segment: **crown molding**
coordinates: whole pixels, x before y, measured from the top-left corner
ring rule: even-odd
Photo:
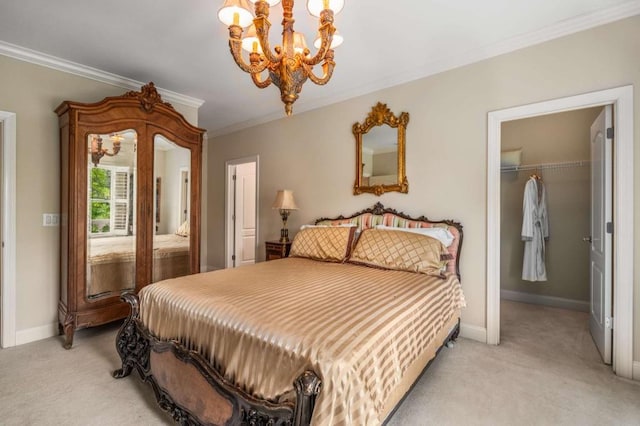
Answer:
[[[130,90],[139,90],[145,83],[108,72],[40,52],[9,43],[0,40],[0,54],[5,56],[64,72]],[[184,95],[168,90],[156,87],[163,100],[180,104],[195,108],[201,107],[205,101],[200,99]]]
[[[443,72],[470,64],[576,33],[640,14],[640,0],[632,0],[619,5],[586,14],[545,27],[539,30],[516,36],[506,40],[449,57],[430,62],[403,73],[395,73],[372,83],[343,91],[339,96],[326,97],[312,101],[305,101],[301,98],[296,104],[296,110],[298,114],[348,100],[360,96],[431,76]],[[222,128],[209,130],[210,137],[216,137],[235,132],[271,121],[283,118],[281,113],[271,113],[263,116],[229,125]]]
[[[533,46],[556,39],[634,16],[640,15],[640,0],[632,0],[619,5],[589,13],[548,26],[541,29],[523,34],[495,43],[447,57],[443,57],[416,67],[412,70],[395,74],[358,88],[343,93],[337,102],[424,78],[440,73]]]

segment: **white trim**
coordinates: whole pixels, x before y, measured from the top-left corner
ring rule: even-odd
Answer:
[[[633,364],[633,379],[636,380],[640,381],[640,362],[636,361]]]
[[[208,259],[208,180],[208,136],[206,131],[203,136],[202,152],[201,177],[200,181],[201,183],[201,220],[200,218],[201,246],[200,271],[205,273],[208,269],[207,263]]]
[[[488,118],[487,178],[487,253],[487,278],[486,282],[487,290],[486,304],[487,310],[486,326],[487,330],[487,344],[499,345],[500,339],[500,236],[500,181],[499,177],[500,167],[501,120],[493,113],[489,113]]]
[[[536,31],[521,35],[490,45],[475,49],[443,59],[432,61],[428,58],[422,66],[416,66],[405,72],[399,72],[395,70],[387,76],[376,81],[360,86],[356,86],[340,93],[314,100],[299,99],[296,103],[296,110],[297,114],[333,104],[412,81],[428,77],[449,70],[521,49],[619,20],[640,14],[640,0],[634,0],[625,3],[602,9],[573,18],[559,22]],[[273,113],[252,119],[236,123],[217,129],[208,129],[211,136],[216,137],[275,120],[282,119],[281,110]]]
[[[487,344],[498,344],[500,335],[500,172],[499,164],[500,152],[500,129],[502,122],[546,114],[610,104],[614,106],[614,127],[616,131],[614,139],[614,218],[615,227],[613,275],[614,298],[613,361],[613,369],[620,377],[631,378],[633,366],[633,292],[634,226],[633,219],[634,211],[633,110],[633,86],[629,85],[565,98],[557,99],[488,113],[487,170]]]
[[[44,339],[58,335],[58,323],[52,323],[45,325],[31,328],[23,330],[16,332],[16,345],[20,345]]]
[[[577,300],[545,295],[541,295],[509,290],[502,289],[500,295],[502,299],[518,302],[540,305],[563,309],[585,312],[589,312],[590,303],[586,301]]]
[[[0,347],[5,348],[16,345],[16,220],[16,159],[17,137],[17,125],[16,114],[0,111],[0,120],[3,124],[2,159],[3,163],[1,180],[2,190],[2,212],[1,223],[4,246],[2,250],[2,274],[1,281],[2,289],[0,289],[2,317],[1,321],[2,325]]]
[[[232,177],[235,172],[235,163],[228,161],[225,164],[225,240],[225,251],[224,268],[233,268],[233,263],[232,256],[234,252],[233,241],[232,235],[234,235],[233,223],[230,219],[234,213],[233,208],[234,203],[230,202],[232,197],[230,185],[231,185]]]
[[[225,161],[225,256],[224,267],[229,268],[234,267],[230,256],[233,254],[232,237],[234,234],[233,223],[230,219],[233,214],[232,205],[230,198],[231,195],[229,189],[232,174],[231,167],[241,164],[250,163],[255,163],[256,166],[255,171],[256,180],[255,197],[255,210],[256,225],[255,232],[255,246],[256,262],[259,251],[259,161],[259,154],[232,160]],[[212,270],[219,269],[214,267]]]
[[[466,338],[484,343],[486,340],[486,336],[487,336],[485,328],[467,324],[461,322],[460,329],[460,337]]]
[[[5,56],[68,73],[76,75],[96,81],[132,90],[139,90],[145,83],[74,62],[9,43],[0,40],[0,54]],[[162,97],[164,101],[177,103],[194,108],[199,108],[204,104],[204,100],[188,96],[168,90],[156,87],[157,91]]]

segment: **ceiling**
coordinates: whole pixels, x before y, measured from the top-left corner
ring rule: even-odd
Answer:
[[[227,28],[219,22],[216,15],[224,0],[103,0],[98,2],[78,0],[22,0],[1,2],[0,11],[0,49],[5,55],[7,43],[142,82],[154,81],[157,87],[204,100],[199,113],[199,125],[215,135],[286,116],[276,88],[272,86],[262,90],[255,87],[249,75],[239,69],[229,53]],[[332,80],[325,86],[316,86],[308,80],[294,106],[294,114],[409,81],[529,45],[640,13],[640,0],[346,0],[344,10],[336,16],[335,25],[346,40],[335,53],[336,68]],[[318,22],[306,12],[306,1],[298,0],[294,6],[295,30],[304,32],[311,46]],[[279,44],[282,6],[278,5],[271,8],[272,33],[270,38],[272,45]]]

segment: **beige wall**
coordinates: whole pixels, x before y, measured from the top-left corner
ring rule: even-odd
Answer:
[[[535,171],[501,172],[501,289],[589,302],[589,246],[581,238],[590,234],[590,167],[586,166]],[[502,126],[501,150],[522,149],[522,165],[585,160],[590,159],[590,126],[603,107],[599,107],[506,122]],[[543,176],[547,197],[550,237],[546,244],[546,256],[547,282],[530,282],[521,280],[524,245],[520,238],[522,223],[522,202],[525,183],[533,172]]]
[[[16,113],[17,131],[17,248],[16,281],[17,285],[16,324],[17,333],[42,327],[46,328],[57,322],[57,304],[59,296],[59,227],[42,227],[42,214],[60,212],[60,168],[58,132],[58,119],[54,109],[64,100],[87,102],[96,102],[107,96],[120,95],[128,90],[55,70],[0,56],[0,110]],[[173,104],[192,123],[197,123],[197,109]]]
[[[485,328],[486,307],[486,185],[487,113],[491,111],[629,84],[640,84],[640,58],[637,41],[640,37],[640,15],[413,82],[213,139],[209,140],[209,223],[217,223],[209,231],[209,267],[224,267],[224,161],[255,154],[260,155],[260,228],[259,241],[277,237],[280,226],[277,213],[270,208],[276,189],[286,188],[294,190],[300,209],[291,215],[289,223],[292,230],[316,217],[354,212],[378,201],[410,214],[426,214],[432,218],[451,218],[463,222],[465,235],[461,261],[462,282],[468,304],[462,318],[464,325]],[[352,123],[362,120],[377,101],[387,103],[393,112],[409,111],[411,118],[407,130],[407,173],[409,184],[409,194],[352,195],[355,172],[354,140],[351,131]],[[634,271],[635,305],[635,359],[640,361],[640,267]],[[635,185],[635,241],[640,235],[640,185]],[[635,150],[636,178],[640,171],[640,150]],[[636,244],[635,263],[640,265],[640,247]],[[635,114],[635,128],[640,128],[639,114]],[[257,256],[264,259],[264,246]],[[637,145],[640,134],[636,131],[635,136]],[[636,105],[640,96],[636,90]]]

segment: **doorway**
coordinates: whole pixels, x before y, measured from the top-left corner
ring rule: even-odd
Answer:
[[[613,105],[615,137],[613,150],[614,176],[613,202],[615,233],[613,248],[615,255],[613,263],[613,286],[616,290],[612,303],[616,308],[613,331],[613,345],[616,349],[613,355],[613,369],[617,375],[631,379],[633,375],[633,176],[634,169],[633,152],[633,86],[625,86],[616,88],[491,112],[488,116],[487,169],[487,331],[487,344],[499,344],[500,340],[500,154],[501,126],[503,122],[524,118],[609,104]]]
[[[189,216],[190,194],[189,169],[188,167],[181,167],[179,170],[180,177],[179,178],[180,185],[179,190],[179,212],[178,214],[179,220],[176,226],[178,226],[188,220]]]
[[[2,348],[16,346],[16,143],[16,114],[8,112],[0,111],[0,160],[1,164],[0,179],[0,232],[1,236],[0,251],[0,261],[2,265],[0,274],[0,344]]]
[[[611,233],[602,234],[603,224],[611,221],[611,179],[599,179],[604,164],[599,154],[603,139],[599,137],[607,133],[605,129],[593,133],[594,124],[604,122],[603,116],[610,117],[611,105],[607,105],[538,116],[503,122],[501,128],[501,223],[500,234],[501,314],[501,324],[510,326],[522,315],[523,321],[540,316],[534,323],[546,325],[538,330],[541,340],[552,338],[545,328],[553,328],[559,336],[564,336],[563,331],[571,327],[581,335],[592,335],[582,347],[591,356],[599,352],[604,364],[611,364],[611,329],[606,323],[606,318],[611,318],[611,263],[603,261],[611,259]],[[611,175],[612,159],[607,155],[606,177]],[[600,243],[608,240],[608,249],[602,252]],[[514,341],[513,333],[505,331],[500,337],[509,336]],[[611,148],[612,138],[607,138],[605,147]],[[562,310],[558,312],[541,308],[546,307]],[[603,210],[607,210],[607,217],[602,216]],[[553,318],[561,321],[552,323]],[[527,306],[522,303],[539,306]],[[605,203],[609,208],[603,209]]]
[[[232,268],[252,264],[256,262],[258,226],[257,220],[258,214],[258,156],[253,156],[226,162],[226,237],[225,264],[226,268]]]

